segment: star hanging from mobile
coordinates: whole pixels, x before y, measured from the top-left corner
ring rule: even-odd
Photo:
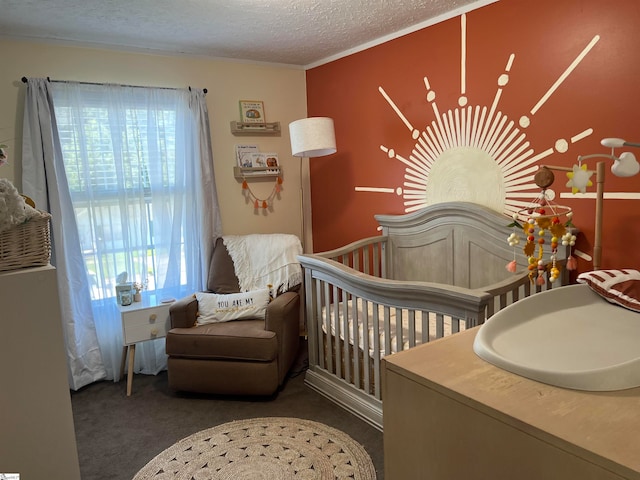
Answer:
[[[585,193],[587,187],[593,186],[593,184],[590,179],[594,172],[587,169],[587,165],[586,164],[582,165],[573,165],[573,171],[566,174],[569,179],[570,180],[566,183],[566,187],[572,187],[572,193],[575,194],[578,192]]]

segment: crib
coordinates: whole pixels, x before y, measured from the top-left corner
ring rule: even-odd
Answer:
[[[336,250],[298,256],[304,270],[306,331],[308,336],[309,364],[305,379],[307,385],[382,431],[381,360],[385,356],[480,325],[500,309],[530,295],[568,283],[565,270],[557,282],[534,286],[528,276],[527,260],[520,250],[509,247],[506,240],[512,231],[508,217],[477,204],[462,202],[451,202],[434,205],[406,215],[375,215],[382,235],[361,239]],[[510,274],[505,267],[515,256],[519,271]],[[567,255],[568,251],[558,252],[559,264]]]

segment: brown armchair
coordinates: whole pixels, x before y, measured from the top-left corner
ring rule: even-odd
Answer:
[[[198,302],[194,295],[177,301],[170,307],[171,328],[166,337],[166,352],[168,356],[168,375],[169,387],[176,390],[216,394],[249,395],[272,395],[282,385],[291,366],[297,355],[299,346],[300,293],[296,290],[287,291],[276,296],[267,306],[265,319],[247,319],[197,325]],[[211,292],[223,294],[240,292],[239,282],[235,272],[233,261],[221,239],[217,238],[210,265],[207,288]]]

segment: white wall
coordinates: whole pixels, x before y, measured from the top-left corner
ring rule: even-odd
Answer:
[[[286,233],[301,234],[299,159],[292,157],[289,144],[288,123],[306,115],[305,73],[303,69],[277,65],[255,64],[190,57],[168,56],[94,49],[22,41],[0,40],[0,143],[9,144],[9,165],[0,167],[0,177],[10,178],[19,190],[21,185],[20,148],[22,128],[22,114],[25,86],[21,81],[22,77],[49,77],[53,79],[183,88],[189,86],[208,89],[207,100],[210,118],[216,182],[221,209],[224,234],[261,233]],[[253,205],[245,203],[240,182],[233,177],[234,147],[236,143],[254,143],[259,145],[261,151],[277,152],[284,172],[284,181],[280,198],[275,200],[272,211],[254,210]],[[229,121],[239,120],[239,99],[264,100],[267,122],[281,121],[282,135],[278,137],[235,137],[230,132]],[[253,181],[250,186],[260,198],[268,196],[273,186],[272,181]]]

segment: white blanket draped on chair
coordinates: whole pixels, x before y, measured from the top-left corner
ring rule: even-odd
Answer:
[[[263,288],[270,284],[273,288],[273,293],[285,291],[302,282],[302,270],[296,256],[302,254],[301,242],[297,236],[289,234],[250,234],[248,235],[226,235],[222,237],[225,245],[234,263],[235,271],[241,291],[248,291]]]

